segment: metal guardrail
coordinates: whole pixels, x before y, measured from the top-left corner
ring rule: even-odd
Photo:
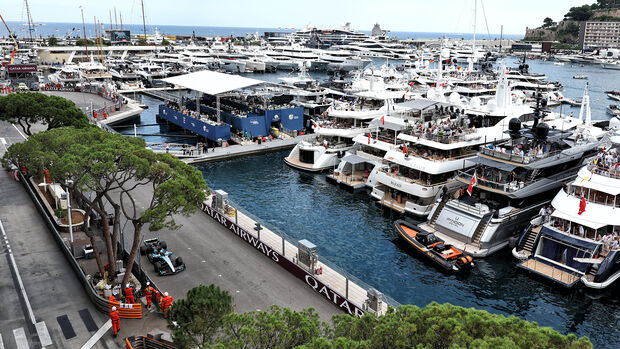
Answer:
[[[128,349],[172,349],[177,348],[173,344],[160,338],[161,336],[156,337],[149,334],[150,335],[144,336],[132,336],[125,339],[125,348]]]
[[[346,279],[345,283],[352,282],[366,290],[379,287],[373,287],[352,274],[326,259],[320,256],[319,260],[320,264],[324,264],[341,275]],[[259,223],[264,226],[268,227],[270,231],[280,236],[282,240],[296,246],[300,239],[295,238],[287,234],[277,227],[250,213],[246,210],[243,210],[243,214],[254,221]],[[384,294],[382,296],[384,302],[393,307],[396,308],[401,305],[401,304],[391,297]],[[236,209],[242,207],[229,198],[228,200],[228,204]],[[290,255],[285,252],[282,256],[289,258],[297,257],[294,255]]]

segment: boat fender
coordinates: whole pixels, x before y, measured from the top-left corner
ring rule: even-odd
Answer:
[[[321,275],[323,271],[323,269],[321,265],[320,267],[316,269],[315,273],[318,275]]]

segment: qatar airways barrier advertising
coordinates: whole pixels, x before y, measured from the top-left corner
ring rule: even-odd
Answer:
[[[252,234],[237,225],[226,216],[218,212],[209,206],[203,203],[202,210],[203,211],[240,238],[270,259],[300,279],[317,292],[322,295],[342,311],[355,316],[361,317],[365,312],[354,304],[349,300],[331,288],[320,281],[312,275],[287,258],[281,255],[268,245],[260,241]]]

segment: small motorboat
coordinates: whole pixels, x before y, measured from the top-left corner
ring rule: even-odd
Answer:
[[[584,75],[575,75],[574,74],[573,79],[588,79],[588,76]]]
[[[607,107],[607,111],[610,115],[615,116],[620,116],[620,107],[617,105],[610,105]]]
[[[607,93],[608,98],[618,101],[620,101],[620,94],[616,93],[611,92],[613,93]]]
[[[442,240],[433,234],[425,231],[403,220],[397,220],[394,224],[402,238],[415,248],[414,250],[439,266],[446,271],[451,272],[463,272],[468,271],[474,266],[473,258],[469,255],[451,245],[447,244]]]
[[[553,64],[557,66],[563,66],[566,64],[563,62],[554,62]]]

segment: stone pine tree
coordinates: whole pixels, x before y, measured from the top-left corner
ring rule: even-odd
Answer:
[[[131,270],[140,244],[142,227],[147,225],[152,232],[166,228],[173,230],[179,228],[173,216],[177,214],[186,215],[193,213],[204,200],[208,188],[199,171],[168,154],[156,154],[145,148],[144,139],[132,138],[106,132],[94,127],[89,127],[84,129],[60,128],[34,134],[25,142],[12,145],[2,159],[6,167],[26,165],[34,175],[45,169],[49,170],[53,180],[62,183],[66,178],[74,181],[73,195],[80,197],[86,204],[87,218],[91,211],[97,211],[102,219],[103,237],[107,248],[108,260],[112,273],[117,255],[116,249],[121,211],[132,224],[134,228],[133,240],[127,268]],[[110,203],[115,211],[112,235],[107,220],[106,202]],[[128,281],[130,273],[126,273],[123,284]],[[98,264],[102,273],[101,264],[98,258]]]
[[[187,293],[186,298],[176,300],[168,313],[168,325],[172,332],[172,337],[178,348],[199,348],[209,344],[220,327],[224,317],[233,312],[233,297],[226,291],[219,288],[218,286],[212,284],[208,286],[200,285],[191,289]]]
[[[89,122],[87,117],[81,110],[76,107],[74,103],[64,98],[56,96],[49,96],[41,93],[33,92],[26,93],[15,93],[4,96],[0,96],[0,120],[18,124],[26,135],[32,135],[31,129],[34,124],[39,123],[47,125],[47,129],[69,126],[80,128],[88,126]]]

